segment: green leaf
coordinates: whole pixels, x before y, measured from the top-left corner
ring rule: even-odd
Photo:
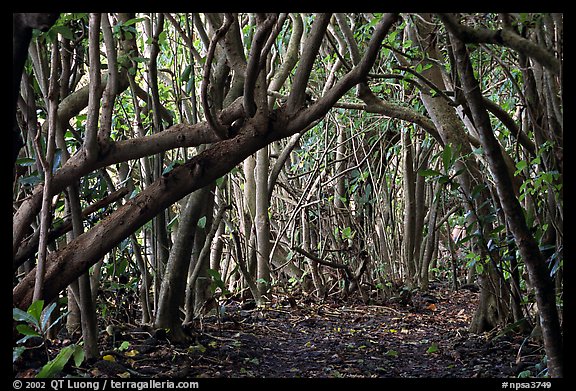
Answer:
[[[29,336],[39,336],[40,334],[34,329],[30,326],[26,324],[20,324],[16,326],[16,330],[22,334],[22,335]]]
[[[207,274],[213,278],[213,279],[217,281],[221,281],[221,275],[219,272],[219,271],[212,269],[207,269]]]
[[[39,322],[38,319],[34,318],[34,316],[27,312],[21,310],[17,308],[13,308],[13,319],[17,321],[23,321],[28,323],[32,325],[39,326]]]
[[[27,312],[31,315],[38,321],[40,321],[44,305],[44,300],[37,300],[31,304],[27,310]]]
[[[479,262],[475,264],[476,272],[478,274],[482,274],[484,270],[484,265],[483,267],[482,263]]]
[[[185,89],[186,94],[190,94],[194,85],[194,79],[189,79],[187,82]]]
[[[42,313],[40,321],[41,326],[42,330],[45,330],[45,328],[49,320],[52,313],[56,306],[56,302],[54,302],[48,306]]]
[[[530,370],[527,370],[523,371],[518,374],[518,378],[528,378],[532,376],[532,374]]]
[[[181,162],[180,160],[176,160],[167,165],[162,172],[162,174],[163,176],[167,174],[173,170],[173,169],[181,164]]]
[[[439,171],[431,169],[420,169],[418,172],[419,175],[425,177],[434,176],[438,176],[442,175]]]
[[[20,184],[24,186],[34,186],[42,182],[42,178],[39,174],[35,173],[37,174],[25,177],[20,177],[19,180]]]
[[[24,157],[16,160],[16,164],[17,164],[24,167],[31,166],[34,164],[35,164],[36,160],[28,157]]]
[[[524,160],[522,160],[517,163],[516,164],[516,168],[519,170],[516,172],[519,172],[526,168],[528,165],[528,163]]]
[[[437,345],[434,341],[428,349],[427,349],[426,353],[435,353],[439,351],[438,345]]]
[[[123,341],[119,347],[118,348],[119,351],[122,351],[127,350],[130,346],[130,342],[128,341]]]
[[[83,346],[76,345],[76,347],[74,350],[73,355],[75,366],[80,366],[84,360],[85,356],[85,353],[83,348],[81,347]]]
[[[191,64],[187,65],[181,75],[181,80],[185,82],[189,80],[192,68]]]
[[[167,42],[167,35],[166,31],[162,31],[159,35],[158,37],[158,41],[161,46],[164,46]]]
[[[346,240],[347,239],[351,239],[355,236],[355,232],[354,231],[353,232],[351,227],[345,227],[342,231],[341,229],[342,239]]]
[[[50,30],[51,33],[57,33],[61,35],[65,38],[70,40],[74,40],[74,36],[72,32],[69,27],[61,25],[54,25]]]
[[[127,20],[129,21],[124,22],[124,26],[129,26],[141,21],[143,21],[146,19],[141,17],[139,18],[134,18]]]
[[[204,229],[206,225],[206,216],[202,216],[198,221],[197,226],[202,229]]]
[[[60,373],[69,360],[72,356],[74,352],[76,345],[69,345],[62,349],[54,359],[48,362],[36,376],[36,378],[50,378],[55,376]]]
[[[28,340],[36,336],[32,335],[27,335],[16,341],[17,346],[18,345],[22,345]],[[37,347],[41,346],[45,343],[43,342],[36,346]]]
[[[392,357],[396,357],[398,356],[398,352],[394,350],[389,350],[384,354],[387,356]]]

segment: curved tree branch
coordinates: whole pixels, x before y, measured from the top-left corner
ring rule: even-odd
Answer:
[[[353,86],[364,81],[379,52],[381,43],[387,33],[397,19],[399,14],[393,13],[384,16],[376,26],[374,32],[363,57],[358,64],[332,87],[328,92],[309,107],[297,113],[291,120],[287,129],[287,133],[292,133],[306,126],[311,122],[325,115],[336,102]],[[290,103],[291,94],[288,99]]]
[[[254,99],[254,88],[255,88],[258,75],[261,71],[261,55],[265,60],[266,54],[262,49],[265,44],[274,24],[277,19],[277,15],[274,15],[265,19],[260,23],[254,36],[251,45],[244,84],[244,109],[247,117],[253,117],[256,112],[256,103]],[[266,62],[262,62],[263,66]]]
[[[476,29],[465,26],[459,23],[454,16],[446,13],[439,13],[438,15],[449,31],[455,36],[465,43],[488,43],[506,46],[534,59],[549,70],[556,75],[560,75],[560,63],[558,59],[544,48],[527,39],[523,38],[507,27],[497,31],[480,28]]]
[[[290,113],[294,113],[301,109],[305,102],[305,97],[306,89],[312,68],[328,25],[332,14],[320,14],[314,21],[309,35],[304,45],[306,49],[301,59],[295,75],[291,91],[287,102],[287,106]]]
[[[222,139],[228,139],[228,129],[218,122],[217,118],[215,117],[213,108],[208,99],[208,86],[210,82],[210,76],[213,59],[218,41],[224,37],[231,26],[234,20],[231,14],[226,14],[225,21],[223,25],[217,30],[213,39],[210,44],[204,67],[203,79],[201,85],[201,101],[207,122],[214,132]]]

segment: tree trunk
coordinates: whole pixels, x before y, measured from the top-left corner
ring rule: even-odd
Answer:
[[[198,221],[201,216],[202,208],[209,193],[209,187],[207,186],[192,193],[187,200],[185,206],[180,215],[177,237],[171,250],[161,287],[155,323],[155,327],[170,329],[171,333],[171,340],[178,341],[186,340],[187,338],[182,329],[182,323],[180,317],[180,308],[183,303],[185,293],[187,274],[194,242],[191,238],[194,238]]]
[[[536,300],[540,314],[540,322],[546,351],[548,358],[548,369],[551,377],[563,377],[562,334],[556,306],[556,301],[553,282],[550,277],[544,260],[535,240],[526,224],[522,208],[513,191],[513,187],[497,140],[494,135],[488,114],[484,106],[481,90],[476,79],[464,44],[452,34],[449,35],[453,44],[459,74],[463,84],[464,93],[471,110],[473,119],[479,134],[495,183],[498,195],[510,229],[513,234],[536,292]]]
[[[489,226],[483,226],[476,216],[487,216],[489,212],[490,195],[485,189],[481,190],[476,197],[472,198],[472,189],[485,182],[477,163],[474,159],[471,148],[462,123],[456,112],[454,107],[450,106],[443,97],[421,92],[420,97],[426,109],[446,146],[450,145],[453,151],[459,147],[459,157],[454,163],[453,169],[462,173],[456,177],[462,191],[462,200],[468,215],[468,227],[473,230],[469,234],[477,230],[479,234],[473,236],[473,250],[480,255],[482,262],[488,258],[485,235],[489,230]],[[435,46],[436,34],[432,29],[432,20],[429,14],[422,15],[430,24],[418,20],[415,27],[409,29],[414,42],[420,42],[421,49],[434,59],[438,59],[439,55]],[[496,318],[485,311],[491,306],[482,300],[494,301],[499,299],[489,296],[496,294],[492,290],[480,295],[480,302],[471,327],[471,331],[478,332],[486,331],[485,327],[491,329],[497,326]],[[421,74],[442,90],[446,89],[440,70],[436,65],[424,71]],[[488,284],[480,284],[483,288],[488,289]],[[416,37],[424,37],[427,42],[422,42],[421,38]],[[489,271],[485,266],[484,270]]]
[[[425,242],[425,244],[420,271],[420,288],[424,291],[428,290],[429,284],[429,275],[430,263],[432,259],[437,242],[436,223],[439,206],[440,202],[434,202],[435,195],[439,193],[440,185],[437,181],[428,199],[433,202],[429,202],[430,208],[430,212],[427,225],[428,225],[428,230]]]
[[[416,207],[415,192],[416,179],[413,167],[413,147],[411,141],[409,128],[405,128],[402,132],[401,138],[402,142],[402,147],[403,187],[404,211],[404,236],[402,242],[402,261],[407,270],[407,283],[410,288],[416,287],[417,279],[416,265],[414,257]]]
[[[257,152],[256,157],[256,205],[255,222],[257,250],[256,254],[257,266],[256,278],[258,289],[262,298],[265,298],[271,286],[270,263],[269,265],[270,253],[270,223],[268,213],[269,206],[268,187],[268,178],[269,162],[268,147],[264,147]]]

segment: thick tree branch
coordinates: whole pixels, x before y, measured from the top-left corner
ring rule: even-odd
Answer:
[[[256,114],[256,103],[254,99],[254,90],[258,76],[261,70],[261,55],[264,59],[267,55],[262,50],[271,31],[273,26],[277,19],[277,15],[267,18],[260,23],[253,38],[249,56],[244,84],[244,109],[247,116],[251,118]]]
[[[98,129],[98,121],[100,110],[100,102],[103,91],[101,83],[101,76],[100,71],[101,67],[100,58],[100,43],[101,17],[101,13],[91,13],[89,16],[89,40],[88,44],[89,58],[89,72],[90,78],[88,94],[88,110],[84,142],[83,146],[88,160],[93,161],[97,159],[98,151],[97,135]]]
[[[194,125],[178,124],[161,132],[149,136],[120,141],[110,145],[97,161],[89,161],[84,153],[80,151],[70,158],[67,163],[54,174],[51,190],[51,196],[55,195],[71,183],[95,170],[112,164],[139,158],[179,147],[191,147],[218,141],[219,139],[206,122],[202,122]],[[32,220],[39,210],[42,197],[43,187],[38,185],[28,199],[23,202],[13,216],[13,250],[15,254]],[[240,97],[228,107],[219,113],[219,121],[224,124],[229,124],[244,115]]]
[[[230,14],[226,14],[225,21],[223,25],[217,30],[213,39],[210,44],[204,67],[203,79],[201,85],[201,101],[207,122],[220,139],[228,139],[228,129],[218,122],[218,120],[214,114],[214,108],[212,103],[208,101],[208,86],[210,83],[210,77],[213,59],[218,41],[224,37],[235,19]]]
[[[309,107],[302,110],[293,117],[287,129],[287,133],[293,133],[306,126],[311,122],[324,116],[348,90],[357,84],[364,81],[380,50],[380,45],[385,36],[397,19],[398,14],[386,14],[376,26],[374,32],[366,50],[360,62],[331,88],[328,92]],[[292,110],[295,108],[289,104],[292,93],[289,97],[288,106]],[[293,98],[293,104],[296,98]]]
[[[40,230],[36,230],[33,235],[26,239],[21,245],[13,259],[13,272],[29,258],[32,256],[38,247]],[[81,213],[81,217],[85,218],[89,215],[110,204],[117,201],[121,198],[128,194],[129,190],[127,186],[117,190],[107,196],[84,209]],[[48,233],[48,242],[51,242],[63,235],[72,229],[72,221],[68,221],[52,229]]]
[[[314,21],[309,35],[305,42],[305,46],[306,50],[303,54],[296,72],[289,97],[287,102],[287,106],[290,113],[294,113],[301,109],[305,102],[305,97],[306,89],[312,68],[328,25],[332,14],[319,14]]]
[[[203,187],[225,174],[246,158],[271,142],[284,137],[284,133],[279,129],[285,129],[287,117],[281,113],[277,113],[275,122],[257,121],[258,117],[247,120],[240,133],[233,139],[220,141],[211,148],[193,158],[186,163],[175,168],[167,174],[159,178],[139,194],[94,227],[72,241],[63,249],[49,256],[45,279],[44,296],[46,300],[52,300],[64,288],[110,250],[128,236],[167,207],[193,191]],[[20,308],[27,308],[31,302],[35,271],[34,268],[14,289],[13,301]]]
[[[439,16],[449,31],[465,43],[488,43],[506,46],[534,59],[549,70],[556,75],[560,75],[560,63],[558,59],[544,48],[527,39],[520,36],[510,29],[506,28],[497,31],[480,28],[475,29],[465,26],[459,23],[454,16],[444,13],[440,13]]]

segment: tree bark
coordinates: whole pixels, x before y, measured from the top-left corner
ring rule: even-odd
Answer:
[[[410,135],[410,127],[402,130],[401,138],[402,142],[403,200],[404,198],[404,236],[402,242],[402,261],[407,270],[407,282],[409,287],[412,288],[417,284],[416,265],[414,255],[416,207],[415,202],[415,190],[416,180],[413,168],[413,148]]]
[[[546,351],[548,358],[548,369],[551,377],[563,377],[562,334],[556,306],[556,301],[553,282],[549,276],[545,262],[535,240],[526,224],[522,208],[513,191],[511,179],[508,174],[498,141],[493,132],[488,114],[484,105],[482,93],[473,71],[466,48],[461,40],[454,35],[450,34],[457,63],[458,72],[462,81],[465,96],[471,110],[473,119],[479,134],[495,183],[497,192],[510,229],[513,234],[536,292],[536,300],[540,314],[540,321]]]
[[[473,241],[474,251],[478,253],[482,261],[488,258],[486,243],[482,236],[488,232],[488,227],[481,228],[477,216],[483,216],[490,213],[488,209],[490,197],[486,189],[481,190],[476,200],[472,198],[472,192],[475,187],[485,182],[477,163],[474,159],[471,147],[465,132],[464,127],[454,108],[442,96],[432,96],[426,92],[422,91],[420,97],[427,111],[435,125],[445,145],[450,145],[453,150],[458,149],[459,158],[454,162],[454,169],[462,173],[456,177],[462,191],[462,201],[468,214],[468,226],[478,231],[479,235],[475,235]],[[470,326],[472,332],[482,332],[497,326],[499,319],[488,313],[489,306],[484,300],[495,301],[494,293],[487,283],[481,285],[487,292],[482,297]],[[439,55],[435,46],[435,34],[431,26],[431,15],[426,14],[421,16],[430,23],[425,23],[418,20],[410,32],[414,42],[419,42],[420,47],[433,59],[438,59]],[[446,90],[441,73],[436,65],[423,71],[422,75],[433,83],[441,90]],[[486,272],[492,266],[488,265]]]
[[[184,299],[186,286],[186,278],[192,252],[197,224],[202,210],[202,206],[209,195],[209,187],[204,187],[191,194],[188,198],[185,207],[182,211],[180,217],[177,237],[172,248],[168,259],[159,297],[158,308],[156,314],[155,326],[161,328],[167,328],[171,330],[171,339],[175,341],[181,341],[187,338],[183,331],[180,316],[180,306],[184,303]]]

